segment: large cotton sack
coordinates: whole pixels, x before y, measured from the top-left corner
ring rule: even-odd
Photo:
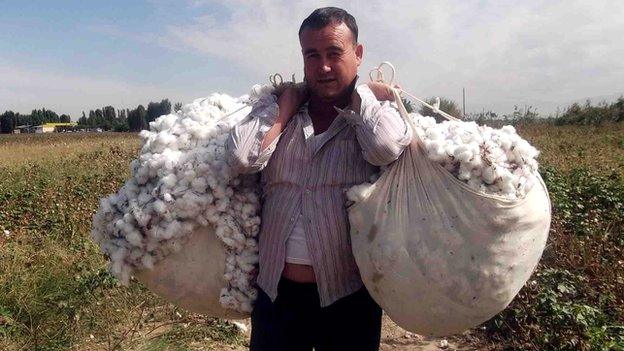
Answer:
[[[188,240],[180,251],[169,255],[154,265],[153,269],[143,269],[135,273],[136,278],[143,283],[153,292],[176,305],[189,311],[212,317],[231,319],[246,319],[249,315],[235,310],[223,308],[219,301],[221,289],[227,285],[223,277],[225,270],[226,251],[221,241],[216,237],[214,228],[211,226],[201,227],[190,234]]]
[[[424,335],[446,335],[460,332],[483,323],[504,309],[512,300],[526,282],[537,265],[546,243],[551,217],[551,206],[546,187],[538,174],[539,183],[534,186],[525,198],[511,201],[497,196],[478,193],[456,178],[436,162],[429,160],[420,141],[416,136],[399,159],[375,182],[368,197],[349,208],[353,252],[364,283],[373,298],[398,325],[407,330]],[[407,113],[400,107],[402,117],[408,119]]]

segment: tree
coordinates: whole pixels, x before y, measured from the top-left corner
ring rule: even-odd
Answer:
[[[618,99],[611,107],[612,113],[612,120],[615,122],[623,122],[624,120],[624,97],[620,96]]]
[[[126,116],[126,111],[122,109],[123,110],[118,110],[117,115],[117,117],[113,125],[113,130],[116,132],[125,132],[129,131],[129,126],[128,119]]]
[[[63,114],[59,117],[59,121],[62,123],[70,123],[71,121],[71,119],[69,115]]]
[[[147,115],[146,120],[148,123],[163,115],[171,114],[171,104],[168,99],[164,99],[159,102],[149,102],[147,109]]]
[[[145,109],[141,104],[137,108],[128,112],[128,124],[130,132],[137,132],[143,129],[147,129],[147,124],[145,118],[147,114]]]
[[[94,126],[99,127],[103,127],[104,125],[104,118],[103,113],[101,109],[96,109],[95,112],[95,116],[94,120],[95,124]]]
[[[111,130],[113,129],[115,124],[116,124],[116,112],[113,106],[107,106],[102,109],[103,117],[103,126],[105,130]]]
[[[31,121],[32,125],[39,125],[43,124],[44,120],[44,117],[42,111],[38,110],[32,110],[31,115]]]
[[[160,103],[160,115],[166,115],[171,113],[171,102],[167,99],[163,99]]]
[[[0,115],[0,133],[13,133],[15,127],[14,122],[14,117],[15,115],[13,111],[7,111]]]
[[[406,110],[408,113],[412,113],[414,110],[414,108],[412,102],[408,100],[407,99],[402,97],[401,99],[404,105]]]
[[[82,111],[82,116],[79,118],[78,123],[81,126],[86,126],[88,125],[88,121],[84,111]]]
[[[97,126],[96,122],[96,118],[95,111],[91,110],[89,112],[89,116],[87,120],[88,123],[86,124],[90,127],[95,127]]]
[[[13,118],[13,124],[14,128],[18,128],[16,127],[20,125],[19,123],[22,117],[19,113],[15,113],[15,114]]]
[[[456,102],[450,99],[443,98],[440,98],[440,103],[439,110],[440,110],[454,117],[461,118],[462,114]],[[444,119],[441,114],[432,112],[433,110],[425,106],[421,106],[419,111],[421,115],[425,116],[429,116],[436,117],[436,120],[441,121],[439,120]],[[436,99],[434,98],[430,98],[425,100],[429,105],[433,105]]]
[[[183,105],[182,104],[181,102],[177,102],[176,104],[175,102],[174,108],[174,112],[180,111],[181,110]]]
[[[159,115],[160,117],[160,104],[155,102],[150,102],[148,105],[146,113],[146,119],[147,123],[154,121]]]
[[[143,105],[139,105],[137,108],[137,111],[138,119],[141,124],[141,130],[146,129],[148,129],[149,124],[146,119],[147,117],[147,112]]]

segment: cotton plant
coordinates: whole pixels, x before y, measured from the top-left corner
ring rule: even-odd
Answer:
[[[236,98],[223,94],[214,94],[204,99],[198,99],[171,114],[161,116],[149,124],[150,129],[140,132],[142,144],[139,157],[131,162],[131,177],[118,192],[100,200],[100,207],[94,216],[91,236],[110,260],[109,269],[123,284],[127,284],[136,270],[150,269],[170,254],[182,250],[191,233],[199,227],[213,226],[227,253],[223,276],[228,285],[221,289],[220,303],[223,307],[248,313],[257,295],[254,285],[258,255],[257,237],[260,226],[260,198],[256,177],[235,174],[227,163],[225,145],[230,130],[250,112],[252,103],[273,90],[271,86],[253,86],[251,94]]]

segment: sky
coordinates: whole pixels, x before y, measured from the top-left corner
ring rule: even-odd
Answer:
[[[70,115],[76,121],[83,112],[109,105],[119,108],[132,108],[165,98],[184,104],[218,91],[237,96],[248,93],[252,85],[268,83],[268,76],[276,72],[301,81],[303,68],[297,33],[301,21],[318,6],[339,6],[353,14],[359,25],[359,40],[364,46],[364,60],[360,68],[360,82],[367,82],[369,71],[383,61],[391,61],[396,68],[395,81],[407,91],[421,98],[436,96],[447,97],[461,103],[462,88],[466,88],[466,113],[493,110],[499,114],[512,112],[515,106],[533,106],[539,113],[548,114],[564,108],[572,102],[590,99],[594,102],[615,99],[624,93],[624,1],[553,1],[446,1],[442,0],[402,1],[307,1],[241,0],[219,1],[206,0],[86,1],[0,1],[0,111],[8,110],[23,113],[42,107]]]

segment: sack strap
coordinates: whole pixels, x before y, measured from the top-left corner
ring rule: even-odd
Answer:
[[[400,95],[404,94],[419,102],[425,106],[428,107],[448,120],[455,121],[459,121],[461,120],[439,109],[439,98],[436,98],[436,103],[431,105],[425,101],[394,85],[393,90],[395,97],[395,101],[401,114],[405,114],[402,118],[406,118],[408,115]],[[372,69],[369,74],[371,81],[384,83],[392,86],[396,73],[395,67],[389,61],[384,61],[378,66]],[[383,69],[386,65],[391,71],[390,81],[385,83]],[[376,73],[376,78],[373,78],[373,73]]]

